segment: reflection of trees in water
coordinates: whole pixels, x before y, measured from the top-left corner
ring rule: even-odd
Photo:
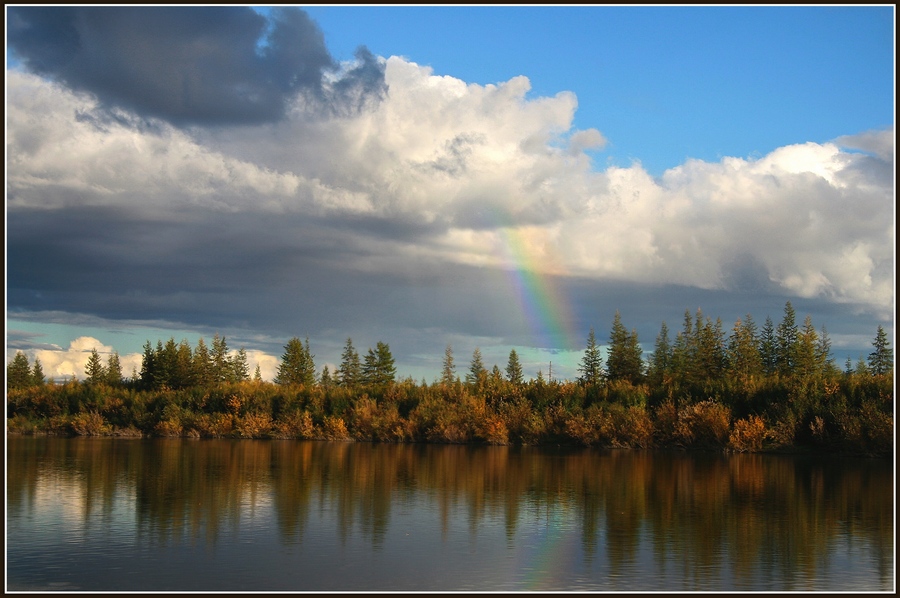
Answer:
[[[245,513],[271,505],[283,543],[300,542],[313,512],[332,511],[342,543],[357,529],[377,550],[384,544],[392,510],[430,503],[438,509],[442,532],[446,535],[452,520],[465,513],[470,535],[476,536],[482,523],[503,518],[509,546],[528,517],[564,510],[581,523],[581,544],[587,563],[604,554],[611,575],[622,575],[634,566],[645,541],[658,568],[676,572],[685,588],[699,587],[729,571],[735,587],[760,587],[777,580],[812,579],[832,555],[836,539],[850,536],[869,543],[887,580],[893,575],[893,476],[890,464],[877,460],[842,460],[748,454],[731,456],[657,451],[552,450],[531,448],[312,442],[294,441],[53,439],[9,439],[7,465],[8,512],[29,508],[45,479],[79,488],[84,520],[99,508],[104,517],[125,494],[135,498],[139,529],[161,543],[184,537],[216,542],[223,528],[237,530]]]

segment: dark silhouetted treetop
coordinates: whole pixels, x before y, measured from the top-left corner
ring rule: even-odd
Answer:
[[[595,386],[601,383],[603,373],[602,370],[602,359],[600,347],[596,343],[595,333],[593,327],[591,327],[587,338],[587,345],[582,359],[577,371],[581,372],[579,380],[583,385]]]
[[[384,386],[393,383],[396,375],[396,369],[393,357],[387,344],[379,341],[376,346],[375,350],[370,348],[365,356],[362,371],[364,383],[377,386]]]
[[[509,355],[506,370],[507,379],[514,384],[519,384],[523,383],[524,372],[517,353],[515,349],[511,349]]]
[[[275,379],[276,384],[285,385],[301,384],[306,385],[315,385],[315,373],[314,358],[309,349],[309,339],[302,343],[299,338],[295,337],[288,341]]]
[[[118,352],[112,352],[108,358],[106,368],[106,383],[112,386],[118,386],[122,384],[123,380],[123,375]]]
[[[790,301],[786,301],[783,318],[776,330],[776,351],[777,369],[778,373],[786,376],[790,375],[796,365],[799,339],[799,332],[796,322],[796,313]]]
[[[484,365],[480,348],[476,347],[473,352],[472,361],[471,359],[469,370],[466,376],[466,382],[469,384],[477,384],[483,382],[487,377],[487,371]]]
[[[92,349],[85,367],[86,382],[93,385],[101,383],[106,381],[106,371],[104,367],[100,356],[96,348]]]
[[[878,325],[876,336],[873,342],[874,351],[869,355],[868,362],[869,369],[873,375],[881,375],[890,373],[893,369],[893,352],[890,346],[890,342],[885,331],[881,325]]]
[[[643,377],[643,369],[642,350],[639,344],[636,331],[629,333],[622,323],[620,315],[616,310],[610,337],[610,343],[607,358],[607,377],[611,380],[626,380],[634,384],[640,382]]]
[[[44,373],[42,367],[42,365],[39,358],[35,357],[32,373],[32,384],[38,386],[42,385],[46,382]]]
[[[453,384],[456,380],[456,375],[453,354],[452,347],[449,343],[445,349],[442,366],[441,382],[445,384]]]
[[[340,365],[337,372],[341,387],[353,387],[361,382],[362,371],[359,354],[353,346],[352,339],[348,337],[343,351]]]
[[[7,388],[10,389],[24,388],[32,385],[33,379],[28,357],[21,351],[17,351],[13,359],[7,366]]]

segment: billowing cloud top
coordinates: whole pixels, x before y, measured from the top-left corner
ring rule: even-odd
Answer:
[[[797,143],[753,159],[729,156],[716,163],[690,161],[654,179],[638,164],[598,171],[585,150],[605,147],[605,138],[597,129],[574,130],[575,94],[531,98],[524,75],[493,85],[470,84],[399,57],[377,58],[362,50],[353,64],[335,65],[325,50],[320,32],[302,11],[283,8],[270,23],[248,9],[10,9],[10,43],[26,68],[7,71],[8,223],[8,299],[11,310],[70,311],[114,318],[157,319],[214,327],[230,322],[289,335],[346,329],[364,320],[504,335],[503,325],[514,326],[508,298],[490,287],[515,270],[584,281],[618,281],[819,298],[889,316],[893,303],[893,129],[863,132],[827,143]]]

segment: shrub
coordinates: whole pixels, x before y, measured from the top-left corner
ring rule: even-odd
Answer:
[[[763,418],[757,415],[753,415],[747,418],[735,421],[728,442],[728,447],[737,452],[757,452],[761,450],[766,436],[766,428]]]
[[[690,441],[686,443],[701,447],[720,447],[726,444],[730,428],[730,409],[714,401],[708,400],[692,405],[681,412],[678,423],[684,421],[685,427],[689,429]],[[679,425],[679,430],[684,429]]]
[[[864,438],[863,450],[868,454],[877,455],[882,454],[887,455],[893,453],[893,424],[892,415],[881,410],[871,401],[864,401],[861,407],[859,419]]]
[[[233,419],[230,414],[222,413],[206,414],[204,413],[195,418],[193,424],[194,428],[201,437],[210,438],[220,438],[229,436],[233,431]]]
[[[777,420],[767,433],[767,438],[771,440],[773,448],[790,447],[794,442],[796,433],[797,417],[790,412],[786,412],[783,418]]]
[[[28,419],[25,415],[19,414],[7,419],[7,432],[10,434],[15,434],[32,435],[39,432],[39,427],[37,423]]]
[[[313,439],[316,435],[314,424],[311,415],[305,411],[294,410],[289,413],[283,414],[273,423],[271,435],[275,438],[280,438]]]
[[[655,409],[654,434],[657,443],[664,445],[671,445],[679,442],[678,428],[679,420],[678,412],[674,402],[671,398],[667,398]]]
[[[242,417],[236,419],[235,430],[240,437],[245,438],[263,438],[268,437],[272,427],[272,421],[270,416],[266,414],[247,413]]]
[[[154,428],[154,433],[159,436],[168,437],[178,437],[182,435],[183,429],[182,423],[178,417],[169,417],[169,418],[159,421]]]
[[[519,397],[513,402],[502,402],[498,409],[498,414],[504,422],[508,430],[509,437],[512,442],[526,445],[537,444],[543,435],[544,429],[543,418],[534,412],[527,398]]]
[[[109,433],[111,428],[100,414],[94,411],[78,413],[70,418],[70,426],[73,432],[80,436],[101,436]]]
[[[596,440],[593,430],[588,424],[587,420],[583,414],[574,414],[565,421],[565,432],[567,437],[574,442],[587,446],[593,445]]]
[[[323,423],[322,430],[322,437],[327,440],[349,440],[350,436],[343,418],[335,416],[326,416]]]
[[[478,431],[478,435],[489,444],[494,445],[505,445],[509,444],[509,431],[503,419],[498,414],[489,414]]]
[[[653,444],[653,424],[645,408],[642,407],[632,406],[622,412],[617,427],[617,434],[620,442],[625,446],[631,447],[646,448]]]

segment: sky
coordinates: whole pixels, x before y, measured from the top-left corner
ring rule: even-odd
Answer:
[[[783,7],[609,6],[12,7],[6,6],[6,300],[7,362],[21,349],[52,378],[81,377],[91,349],[120,355],[126,375],[139,368],[143,343],[224,336],[230,349],[245,348],[251,365],[271,380],[290,337],[307,338],[317,366],[335,370],[348,337],[361,355],[385,341],[395,357],[399,378],[437,380],[448,344],[461,377],[478,347],[487,366],[505,368],[510,350],[516,349],[527,375],[575,380],[590,329],[605,346],[617,311],[649,356],[664,321],[674,338],[687,312],[721,320],[727,333],[739,317],[780,323],[787,303],[829,336],[837,365],[869,355],[879,325],[894,339],[894,205],[895,9],[892,5]]]

